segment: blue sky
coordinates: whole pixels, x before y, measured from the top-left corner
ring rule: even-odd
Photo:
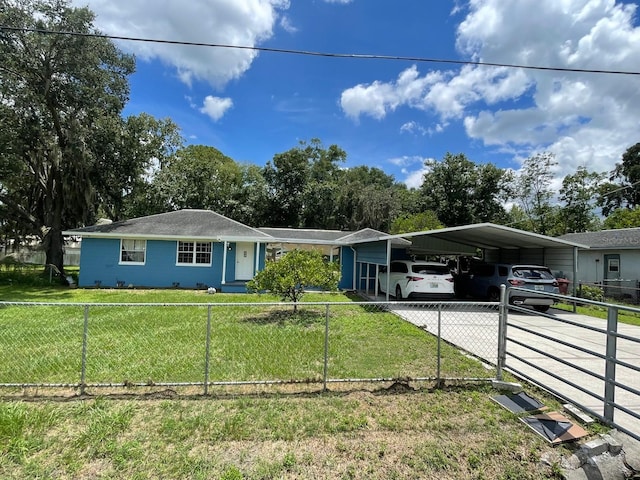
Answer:
[[[137,55],[137,71],[131,78],[131,98],[124,114],[147,113],[176,122],[189,143],[214,146],[237,161],[263,165],[275,155],[295,147],[299,141],[319,137],[326,146],[337,144],[348,153],[347,166],[366,165],[380,168],[410,186],[419,186],[426,159],[442,159],[446,152],[463,153],[476,163],[491,163],[517,171],[523,159],[546,150],[557,155],[557,182],[583,165],[593,171],[610,171],[628,147],[640,141],[640,76],[554,72],[394,60],[331,58],[244,50],[119,41],[120,48]],[[638,2],[606,0],[405,0],[393,2],[388,0],[83,0],[74,3],[89,6],[97,15],[96,24],[104,33],[122,36],[335,53],[384,55],[588,69],[640,70],[640,28]]]

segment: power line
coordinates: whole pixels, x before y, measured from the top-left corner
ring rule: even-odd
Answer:
[[[604,195],[610,195],[626,189],[629,188],[635,187],[635,186],[640,184],[640,181],[637,181],[631,184],[627,185],[626,185],[610,191],[605,192]]]
[[[55,31],[43,29],[5,26],[0,25],[0,31],[27,32],[51,35],[62,35],[101,38],[116,40],[174,45],[247,50],[275,53],[336,58],[401,61],[407,61],[419,63],[434,63],[464,65],[498,67],[526,69],[530,70],[602,74],[625,75],[640,75],[640,71],[568,68],[489,62],[406,56],[381,55],[375,54],[337,53],[266,47],[222,44],[145,38],[91,33],[85,33],[61,31]]]

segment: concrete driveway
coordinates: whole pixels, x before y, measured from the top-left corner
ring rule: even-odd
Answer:
[[[603,415],[603,403],[590,395],[515,358],[519,357],[599,395],[604,397],[604,382],[587,374],[545,356],[528,348],[530,346],[555,356],[596,374],[604,375],[605,361],[585,352],[521,330],[516,327],[522,327],[581,348],[605,355],[606,337],[602,332],[570,325],[538,315],[532,310],[530,314],[509,311],[507,337],[507,368],[516,369],[536,382],[557,391],[574,402]],[[440,312],[434,309],[406,307],[400,303],[392,305],[392,310],[406,320],[436,335],[438,331],[438,314],[440,318],[442,338],[493,364],[497,364],[498,322],[497,306],[489,309],[490,305],[461,303],[459,307],[453,307]],[[640,365],[640,344],[618,338],[617,349],[617,358],[632,365]],[[566,319],[588,327],[605,330],[607,321],[553,309],[548,312],[556,318]],[[616,381],[640,391],[640,374],[618,364],[616,371]],[[615,401],[627,409],[640,414],[640,397],[617,387]],[[640,436],[640,421],[620,410],[616,410],[614,421],[635,434]],[[619,332],[640,339],[640,327],[623,324],[619,324]]]

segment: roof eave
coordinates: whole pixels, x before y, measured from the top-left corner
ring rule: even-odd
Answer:
[[[147,234],[123,233],[91,232],[79,232],[71,230],[62,232],[63,236],[73,236],[78,237],[119,239],[123,238],[134,239],[161,240],[168,240],[172,241],[179,240],[202,240],[216,242],[230,241],[233,242],[258,242],[262,243],[271,242],[273,238],[264,236],[257,237],[249,236],[227,235],[219,235],[214,237],[210,236],[186,235],[169,235]]]

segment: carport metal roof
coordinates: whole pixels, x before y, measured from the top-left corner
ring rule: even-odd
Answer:
[[[479,223],[470,225],[425,231],[400,234],[388,236],[382,239],[406,238],[412,241],[412,250],[435,253],[467,254],[475,252],[475,248],[490,249],[555,248],[588,248],[588,246],[570,241],[516,229],[506,226],[489,223]]]

